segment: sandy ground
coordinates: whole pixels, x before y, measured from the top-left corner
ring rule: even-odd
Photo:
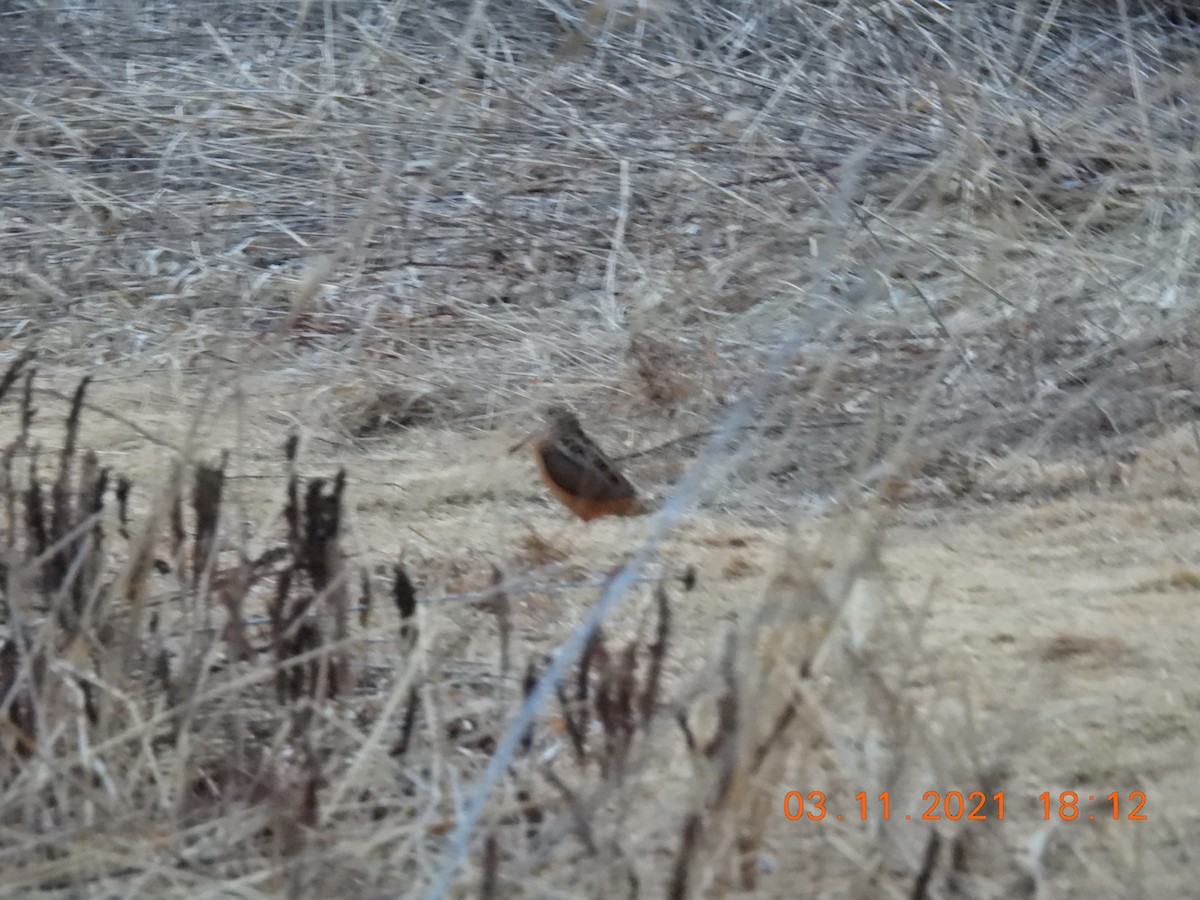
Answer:
[[[901,819],[923,812],[925,791],[986,791],[1001,783],[1007,799],[1005,822],[938,824],[949,833],[996,827],[1018,849],[1068,834],[1071,860],[1055,866],[1061,897],[1069,894],[1072,866],[1126,873],[1143,866],[1148,890],[1156,872],[1175,872],[1192,862],[1191,846],[1200,830],[1200,791],[1194,781],[1194,739],[1200,720],[1200,640],[1195,627],[1200,574],[1194,546],[1198,523],[1191,478],[1200,466],[1190,433],[1182,430],[1151,443],[1115,481],[1064,490],[1084,464],[1021,469],[1025,500],[902,504],[886,529],[880,563],[852,595],[840,635],[817,674],[824,722],[837,744],[797,755],[783,790],[823,791],[838,821],[788,822],[777,809],[764,846],[762,890],[787,897],[789,879],[813,876],[800,862],[818,853],[830,877],[862,877],[844,842],[872,827],[902,867],[915,866],[928,830]],[[321,387],[265,371],[245,378],[240,402],[222,375],[200,432],[201,457],[238,447],[230,467],[232,495],[255,528],[276,513],[281,438],[292,426],[307,436],[300,471],[328,475],[342,464],[350,471],[354,551],[366,564],[379,567],[400,555],[409,563],[431,613],[459,624],[484,621],[455,598],[487,585],[491,563],[502,567],[518,601],[518,635],[534,646],[550,647],[564,637],[596,594],[595,577],[617,565],[645,534],[649,519],[574,522],[540,487],[528,454],[506,452],[525,433],[519,421],[490,431],[420,428],[393,432],[356,444],[316,437],[323,411],[310,400]],[[682,595],[672,672],[677,678],[714,654],[727,625],[751,608],[763,591],[781,546],[793,539],[811,545],[836,522],[836,505],[824,516],[801,517],[790,532],[769,509],[711,502],[685,515],[664,546],[657,571],[673,576],[692,564],[698,573],[696,589]],[[98,378],[89,395],[95,407],[135,421],[167,442],[183,442],[190,411],[204,406],[200,378],[108,373]],[[850,644],[870,647],[923,721],[926,755],[908,754],[901,770],[878,772],[879,747],[899,738],[875,726],[860,692],[838,690],[854,681]],[[84,444],[102,449],[102,461],[141,483],[168,454],[113,418],[93,413],[85,417]],[[1045,821],[1038,795],[1069,790],[1097,800],[1082,803],[1078,822]],[[858,822],[854,794],[890,791],[892,821]],[[1126,815],[1143,791],[1145,821],[1109,821],[1114,790]],[[40,418],[51,448],[62,404],[47,400]],[[644,619],[649,601],[639,595],[617,617],[626,624]],[[470,654],[471,638],[453,638],[449,658]],[[391,629],[390,609],[377,612],[376,628]],[[46,382],[66,391],[71,383],[61,371]],[[642,482],[651,493],[664,494],[670,485]],[[680,471],[689,461],[681,455],[668,469]],[[671,829],[658,836],[669,847]]]

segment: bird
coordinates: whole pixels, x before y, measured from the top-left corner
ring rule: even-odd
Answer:
[[[647,512],[647,505],[634,486],[584,431],[576,415],[564,406],[554,403],[545,409],[547,426],[540,434],[534,435],[512,448],[513,453],[531,439],[539,472],[553,495],[576,516],[586,522],[606,516],[631,516]]]

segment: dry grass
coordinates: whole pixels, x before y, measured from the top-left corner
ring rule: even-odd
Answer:
[[[1195,14],[1190,3],[714,3],[687,4],[119,3],[18,0],[0,14],[0,542],[4,629],[0,658],[0,883],[7,896],[601,896],[1060,897],[1188,894],[1200,816],[1193,776],[1198,723],[1195,550],[1196,285]],[[662,507],[651,518],[581,526],[548,509],[523,460],[503,453],[548,400],[568,401]],[[1006,795],[1005,820],[922,819],[927,791]],[[826,795],[824,820],[784,817],[786,792]],[[1079,821],[1058,817],[1061,791],[1083,794]],[[1142,791],[1147,821],[1127,819]]]

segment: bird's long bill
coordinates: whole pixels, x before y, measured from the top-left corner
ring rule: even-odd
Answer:
[[[510,454],[514,454],[525,446],[533,439],[534,434],[528,435],[516,444],[509,448],[508,453]]]

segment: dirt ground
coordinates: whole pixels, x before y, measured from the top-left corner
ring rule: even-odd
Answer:
[[[1176,890],[1176,873],[1190,865],[1189,835],[1200,831],[1193,748],[1200,703],[1195,605],[1200,589],[1193,537],[1199,521],[1192,475],[1200,465],[1191,429],[1179,429],[1147,445],[1128,466],[1092,468],[1084,456],[1052,466],[1011,460],[992,476],[996,494],[1018,499],[914,500],[899,507],[884,533],[880,564],[848,601],[841,641],[871,646],[920,716],[936,749],[922,763],[910,757],[899,770],[880,773],[877,743],[901,738],[875,731],[866,701],[837,691],[848,662],[836,651],[816,693],[829,705],[821,713],[835,745],[795,762],[775,793],[820,790],[845,822],[789,822],[772,808],[758,891],[788,897],[797,878],[826,878],[838,886],[862,877],[860,858],[839,853],[840,842],[872,834],[856,816],[858,791],[891,793],[892,821],[872,824],[899,872],[917,865],[928,831],[899,818],[924,812],[926,791],[1005,791],[1006,821],[965,824],[961,833],[974,840],[974,827],[998,829],[1011,847],[1061,840],[1074,859],[1050,865],[1046,889],[1067,897],[1082,877],[1135,877],[1148,890]],[[595,597],[594,576],[615,567],[645,535],[646,519],[574,522],[539,483],[529,454],[507,452],[526,432],[515,425],[491,431],[418,428],[358,445],[321,439],[320,416],[305,416],[303,398],[323,389],[284,373],[247,377],[241,411],[217,390],[200,444],[210,453],[237,448],[231,472],[234,495],[256,528],[278,513],[280,435],[293,428],[306,436],[302,470],[320,476],[344,465],[351,474],[353,541],[359,560],[381,567],[399,550],[431,603],[450,602],[486,585],[489,565],[500,565],[514,586],[553,584],[549,595],[532,587],[519,603],[518,632],[531,646],[552,646],[563,639]],[[667,577],[693,565],[698,585],[683,597],[674,671],[690,674],[765,591],[783,545],[794,538],[813,545],[838,517],[836,505],[785,525],[778,510],[734,501],[720,497],[681,517],[658,558]],[[201,400],[196,390],[176,392],[153,377],[107,374],[92,389],[94,407],[127,416],[164,440],[181,443]],[[107,464],[139,481],[160,472],[167,453],[112,419],[92,414],[83,436]],[[1039,795],[1044,791],[1098,798],[1082,804],[1080,822],[1046,821]],[[1120,792],[1123,817],[1143,794],[1145,821],[1111,821],[1111,792]],[[455,639],[447,656],[472,656],[473,640]],[[670,487],[642,477],[639,485],[655,494]],[[387,663],[388,643],[362,662]],[[815,856],[826,861],[819,877],[804,863]],[[393,627],[385,610],[376,625],[385,633]],[[1009,864],[992,860],[988,878]],[[619,620],[645,606],[636,599]],[[543,540],[556,558],[539,557]],[[658,832],[665,853],[672,834]]]

